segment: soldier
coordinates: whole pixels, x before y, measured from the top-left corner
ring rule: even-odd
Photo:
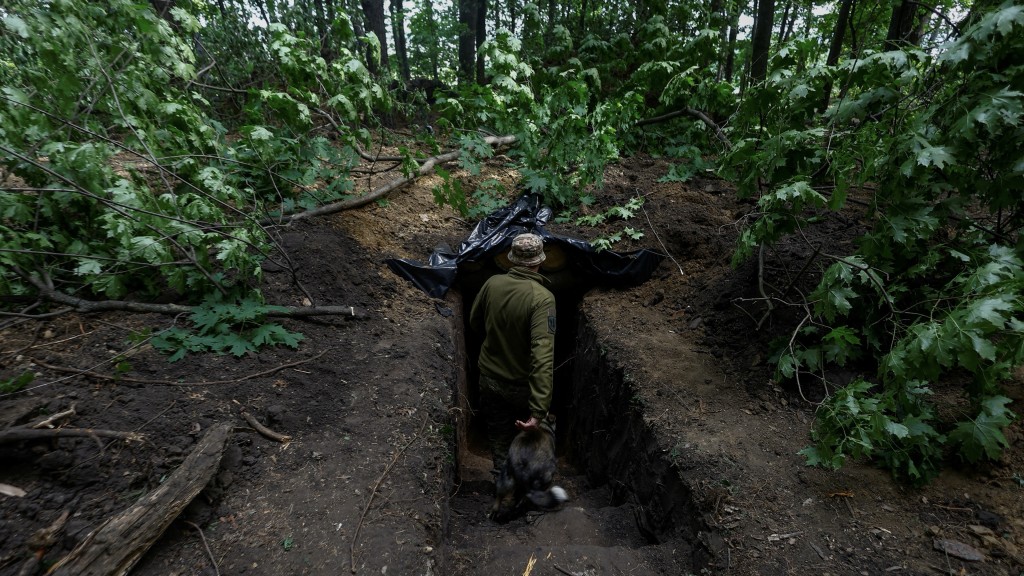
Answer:
[[[538,272],[540,265],[546,258],[541,237],[534,234],[522,234],[514,238],[508,257],[513,266],[506,274],[493,276],[484,283],[472,306],[470,320],[473,331],[484,338],[478,362],[480,374],[480,404],[486,423],[495,470],[502,470],[512,439],[518,430],[537,430],[548,412],[552,397],[556,317],[555,298],[546,286],[548,280]]]

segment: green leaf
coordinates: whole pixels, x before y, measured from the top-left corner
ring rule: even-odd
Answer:
[[[955,158],[950,152],[949,147],[939,146],[935,147],[931,146],[927,146],[918,153],[917,160],[918,165],[926,166],[934,166],[939,169],[943,169],[947,164],[955,163]]]
[[[980,322],[984,322],[996,329],[1003,329],[1015,308],[1013,301],[1013,296],[1009,294],[1001,294],[1003,295],[980,299],[972,302],[968,309],[967,320],[972,325]]]
[[[231,333],[224,335],[221,340],[221,346],[236,357],[241,356],[249,352],[254,352],[258,349],[250,341],[240,335]]]
[[[909,428],[905,425],[894,422],[886,418],[884,429],[890,434],[900,439],[908,437],[910,433]]]
[[[74,273],[79,276],[100,274],[103,270],[101,263],[97,260],[89,258],[84,258],[79,261],[78,265],[75,269]]]
[[[12,14],[4,17],[4,24],[14,33],[24,39],[29,38],[29,30],[28,26],[24,20],[18,16]]]
[[[1011,399],[1001,396],[994,396],[985,399],[982,403],[982,410],[975,418],[958,423],[956,427],[949,435],[950,440],[960,445],[960,454],[967,462],[974,463],[984,458],[996,460],[1000,457],[1002,452],[1009,444],[1002,431],[1007,426],[1011,423],[1015,415],[1006,408],[1006,404],[1010,403]]]
[[[269,345],[284,344],[292,348],[297,348],[300,342],[305,337],[301,334],[290,332],[278,324],[264,324],[252,330],[251,335],[252,342],[258,347]]]

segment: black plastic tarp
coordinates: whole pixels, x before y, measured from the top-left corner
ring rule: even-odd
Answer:
[[[575,283],[585,283],[589,286],[625,287],[640,284],[648,279],[664,257],[655,251],[644,249],[631,252],[597,251],[586,241],[550,233],[544,228],[552,214],[550,208],[542,206],[537,195],[524,195],[514,203],[492,213],[478,223],[467,238],[462,241],[456,250],[441,248],[434,251],[425,264],[415,260],[389,259],[385,261],[392,271],[408,280],[432,297],[443,297],[458,280],[460,269],[477,271],[483,266],[502,259],[509,249],[513,238],[521,233],[532,232],[544,238],[548,261],[541,267],[541,273],[550,276],[571,276]]]

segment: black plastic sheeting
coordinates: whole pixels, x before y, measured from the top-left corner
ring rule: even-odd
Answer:
[[[455,251],[442,247],[434,251],[425,264],[414,260],[389,259],[385,261],[391,270],[409,281],[432,297],[442,298],[457,282],[460,266],[477,270],[509,250],[513,238],[521,233],[532,232],[545,239],[545,247],[551,261],[551,253],[560,248],[565,257],[564,266],[558,271],[559,275],[569,274],[576,284],[629,287],[646,281],[664,258],[662,254],[646,249],[631,252],[597,251],[586,241],[549,233],[545,227],[552,214],[551,209],[541,205],[539,196],[525,194],[514,203],[492,213],[478,223],[470,234]],[[551,276],[542,266],[541,273]]]

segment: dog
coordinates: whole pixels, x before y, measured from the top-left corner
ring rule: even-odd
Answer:
[[[511,443],[506,461],[498,473],[496,481],[496,495],[489,517],[497,522],[504,522],[512,518],[528,501],[541,510],[553,510],[569,499],[565,490],[552,484],[556,468],[555,445],[555,417],[550,415],[534,430],[525,430],[519,433]]]

